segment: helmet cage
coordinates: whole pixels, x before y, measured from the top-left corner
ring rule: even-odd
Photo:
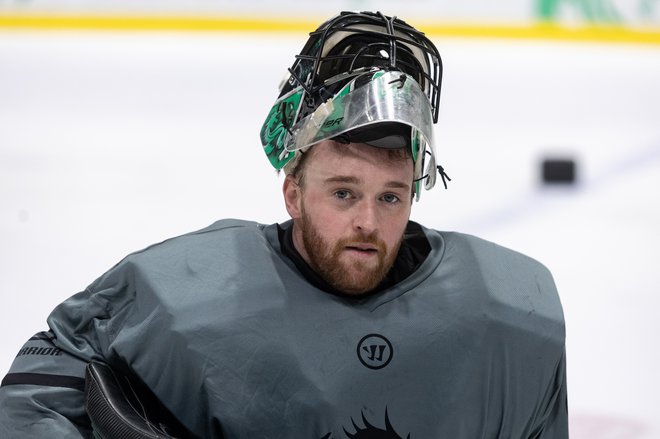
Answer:
[[[304,117],[333,95],[333,90],[327,90],[328,84],[337,83],[336,77],[347,79],[360,72],[373,67],[403,71],[413,77],[420,85],[428,96],[432,109],[433,122],[437,123],[442,74],[442,63],[440,55],[435,46],[423,33],[415,29],[396,17],[387,17],[381,13],[361,12],[342,12],[341,14],[320,26],[318,30],[310,33],[310,38],[289,71],[291,75],[288,82],[281,88],[281,96],[297,86],[302,86],[307,93],[297,118]]]

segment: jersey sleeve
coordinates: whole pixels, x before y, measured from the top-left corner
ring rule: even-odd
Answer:
[[[52,331],[40,333],[29,339],[18,353],[8,373],[2,381],[0,389],[0,438],[39,438],[50,437],[85,438],[92,437],[89,421],[85,413],[83,393],[86,361],[67,352],[57,346],[55,336]]]
[[[121,328],[130,308],[133,294],[126,285],[124,269],[117,266],[82,292],[73,296],[55,308],[48,319],[49,330],[37,334],[28,340],[18,353],[0,387],[0,438],[42,438],[47,437],[92,438],[90,422],[84,407],[85,370],[88,363],[93,360],[111,363],[118,361],[111,348],[112,341]]]
[[[543,406],[544,410],[540,413],[538,434],[533,438],[548,439],[569,439],[568,414],[567,393],[566,370],[566,359],[564,353],[557,367],[554,382],[551,383],[546,394],[543,399]]]

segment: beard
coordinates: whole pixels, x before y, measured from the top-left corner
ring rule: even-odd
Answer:
[[[341,239],[333,244],[325,240],[305,210],[303,205],[300,224],[302,235],[302,241],[309,259],[308,263],[327,283],[340,292],[352,295],[361,295],[369,292],[379,285],[393,265],[399,250],[403,236],[398,240],[394,248],[388,249],[385,243],[373,234],[355,234],[347,238]],[[377,260],[366,261],[342,259],[348,246],[354,245],[356,243],[372,244],[377,250]]]

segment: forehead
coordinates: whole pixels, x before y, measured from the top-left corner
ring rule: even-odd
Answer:
[[[413,162],[409,154],[402,150],[390,150],[357,143],[343,144],[328,139],[316,145],[307,153],[312,153],[306,163],[306,179],[313,176],[323,179],[338,175],[347,175],[376,180],[393,180],[411,184],[413,177]]]

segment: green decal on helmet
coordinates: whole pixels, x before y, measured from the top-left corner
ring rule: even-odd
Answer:
[[[265,152],[270,162],[275,169],[280,170],[294,157],[296,151],[286,151],[285,148],[287,138],[290,134],[290,127],[292,126],[300,106],[304,92],[300,87],[288,95],[277,101],[270,111],[262,127],[260,134],[262,144]]]

